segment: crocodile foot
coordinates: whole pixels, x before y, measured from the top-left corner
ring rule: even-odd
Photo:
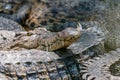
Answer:
[[[86,62],[83,63],[84,67],[80,68],[82,69],[81,72],[83,80],[120,80],[120,77],[119,76],[115,76],[111,74],[110,69],[109,69],[111,65],[117,61],[119,61],[120,57],[120,49],[115,50],[117,51],[109,51],[111,52],[104,54],[106,55],[101,55],[98,57],[93,58],[95,59],[91,59]]]

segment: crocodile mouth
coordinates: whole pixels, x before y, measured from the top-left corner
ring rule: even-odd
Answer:
[[[114,63],[109,67],[109,71],[110,71],[112,75],[116,76],[120,76],[120,59]]]

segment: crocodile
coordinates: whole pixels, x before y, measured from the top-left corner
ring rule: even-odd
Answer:
[[[79,1],[71,1],[73,0],[67,1],[63,1],[65,0],[59,1],[54,1],[44,0],[40,0],[42,1],[38,2],[33,5],[32,6],[31,11],[27,19],[26,20],[25,24],[31,29],[33,29],[37,27],[44,27],[48,30],[54,32],[60,31],[66,28],[66,25],[74,27],[74,26],[76,23],[76,22],[80,21],[81,18],[80,18],[82,14],[89,12],[87,13],[90,13],[85,15],[89,16],[87,15],[91,14],[92,11],[91,11],[91,6],[92,8],[93,9],[95,5],[94,6],[90,5],[92,2],[94,3],[94,0],[92,1],[84,1],[85,2]],[[84,6],[81,5],[85,3],[86,2],[87,8],[89,8],[90,9],[88,12],[87,10],[83,11],[81,10]],[[81,9],[78,9],[79,8]]]
[[[76,42],[72,44],[66,49],[58,50],[54,52],[49,52],[33,49],[29,49],[13,50],[7,51],[9,50],[1,50],[0,53],[0,79],[7,80],[12,80],[10,79],[17,80],[21,79],[24,80],[35,80],[39,79],[54,80],[81,80],[80,73],[79,74],[80,70],[81,64],[77,62],[85,60],[87,55],[89,55],[89,57],[87,59],[91,56],[92,57],[97,52],[94,52],[95,46],[99,45],[99,43],[105,38],[98,33],[94,32],[88,30],[88,31],[83,32],[81,33],[81,37]]]
[[[5,51],[0,51],[1,56],[1,60],[0,62],[2,62],[0,67],[0,71],[2,75],[1,74],[0,79],[4,78],[4,80],[12,80],[10,79],[19,80],[19,79],[26,80],[32,80],[30,79],[37,80],[43,80],[41,79],[50,80],[69,80],[80,79],[80,75],[77,68],[77,63],[73,60],[69,58],[71,57],[64,58],[66,59],[60,59],[63,57],[60,57],[56,54],[52,52],[48,52],[36,50],[26,50],[22,51],[9,51],[11,52]],[[68,56],[71,54],[66,54],[66,56]],[[76,69],[71,69],[74,67]],[[60,54],[63,55],[65,54]],[[2,56],[3,55],[5,56]],[[68,60],[70,61],[67,61]]]
[[[9,80],[9,79],[24,79],[24,80],[29,80],[29,77],[30,79],[33,79],[33,80],[36,79],[37,80],[37,79],[42,79],[43,78],[43,79],[46,79],[47,78],[47,80],[50,80],[51,79],[51,80],[56,80],[59,79],[60,80],[60,79],[74,80],[74,79],[76,80],[77,79],[77,80],[80,80],[80,73],[79,73],[79,67],[78,66],[80,66],[80,64],[78,64],[76,61],[77,58],[78,58],[78,60],[80,60],[81,61],[81,57],[78,56],[79,54],[81,54],[82,52],[86,51],[87,55],[89,51],[89,49],[87,53],[86,49],[90,48],[90,47],[94,46],[99,43],[99,41],[96,41],[94,42],[94,40],[92,42],[91,41],[86,41],[86,39],[89,39],[90,40],[91,39],[91,37],[89,37],[88,35],[86,35],[87,36],[87,38],[82,38],[82,40],[81,43],[78,45],[79,42],[78,43],[76,43],[76,46],[75,45],[72,45],[70,47],[68,47],[68,49],[70,48],[70,50],[67,50],[68,52],[62,52],[61,50],[60,51],[56,51],[57,52],[57,56],[54,57],[54,55],[56,55],[55,53],[53,56],[52,53],[47,52],[47,54],[51,54],[51,55],[42,54],[42,53],[44,53],[44,52],[37,51],[40,52],[42,54],[40,57],[38,57],[38,55],[41,55],[39,54],[37,55],[35,54],[36,52],[34,53],[34,51],[32,51],[30,53],[33,53],[34,55],[31,55],[30,59],[28,56],[29,56],[29,50],[27,50],[28,54],[27,57],[24,57],[24,54],[22,54],[22,52],[21,51],[19,52],[19,50],[18,51],[16,51],[16,53],[18,52],[18,54],[20,53],[21,55],[19,56],[19,55],[15,55],[15,56],[21,57],[22,59],[16,57],[14,58],[14,57],[12,57],[10,59],[14,59],[14,61],[16,61],[15,63],[12,61],[11,62],[5,62],[5,65],[4,62],[2,63],[3,59],[1,60],[1,65],[3,65],[3,66],[1,66],[2,69],[1,69],[1,79],[4,78],[4,80],[6,79],[6,80]],[[59,20],[59,17],[58,17],[59,15],[61,15],[61,14],[65,16],[65,15],[67,15],[67,17],[71,21],[71,19],[75,19],[75,18],[73,18],[73,16],[70,15],[67,15],[69,13],[70,10],[72,11],[71,9],[78,9],[78,7],[77,6],[73,7],[74,6],[74,2],[73,5],[71,7],[69,7],[70,5],[68,4],[68,9],[67,10],[69,12],[65,13],[65,15],[61,13],[60,14],[58,14],[58,16],[56,17]],[[11,19],[16,21],[19,22],[19,18],[20,18],[20,22],[22,18],[21,17],[19,17],[19,15],[20,14],[19,11],[16,13],[12,15],[12,18],[11,15],[10,16],[7,16],[8,17]],[[61,64],[59,64],[59,61],[58,62],[56,62],[57,60],[53,59],[50,61],[49,58],[46,57],[48,57],[51,56],[55,58],[57,58],[57,56],[59,55],[58,53],[60,53],[60,56],[59,57],[62,56],[62,59],[63,61],[61,63],[63,63],[62,65],[64,66],[64,68],[63,67],[61,67]],[[50,9],[51,11],[50,13],[52,12],[52,16],[54,16],[57,15],[56,11],[57,9],[54,9],[55,8],[55,5],[52,6],[52,3],[54,3],[55,2],[56,3],[56,1],[54,1],[54,2],[50,3],[50,6],[52,6],[52,9]],[[33,32],[29,34],[29,33],[26,33],[25,34],[24,33],[22,34],[23,36],[17,39],[19,41],[20,38],[23,38],[25,36],[31,37],[31,35],[33,35],[35,33]],[[36,65],[38,65],[40,61],[40,64],[42,64],[42,62],[44,67],[42,69],[44,68],[44,70],[42,70],[43,72],[41,72],[41,70],[37,70],[38,68]],[[39,60],[39,59],[37,59],[37,58],[43,58],[41,57],[42,55],[46,55],[45,57],[43,57],[44,58],[44,60]],[[35,18],[36,19],[36,17],[37,17],[38,20],[37,21],[39,21],[39,19],[38,19],[39,17],[37,17],[37,16],[39,16],[37,13],[35,13],[31,15],[37,14],[37,16],[34,17],[34,18],[32,18],[32,20]],[[3,51],[3,52],[6,52],[5,54],[8,53],[7,56],[9,53],[14,53],[14,51],[13,52],[12,51],[9,52],[9,51]],[[60,22],[62,22],[62,23],[66,23],[66,21],[64,22],[64,20],[66,20],[66,19],[60,19]],[[28,57],[29,59],[28,59],[29,61],[23,61],[23,64],[21,60],[24,60],[25,59],[27,60],[26,58]],[[64,3],[66,3],[66,1],[65,2],[63,1],[60,2],[61,4],[60,5],[64,5]],[[66,55],[70,56],[70,57],[66,57],[62,53],[66,54],[65,53],[68,53]],[[73,13],[72,12],[70,14],[72,14],[72,15],[74,14],[77,13],[77,10],[75,10],[76,11],[75,13],[74,12]],[[47,5],[50,2],[46,0],[43,0],[43,1],[47,1]],[[16,67],[17,66],[18,68],[16,69],[15,68],[10,68],[15,66]],[[73,51],[75,55],[70,55]],[[29,11],[30,9],[29,9],[29,6],[27,10],[28,12],[27,13],[29,13]],[[26,13],[26,9],[22,15],[23,17],[25,12]],[[24,51],[25,51],[25,49],[23,50],[23,53],[27,54]],[[95,53],[94,52],[91,52],[90,55]],[[27,24],[26,25],[28,25],[30,28],[32,24],[30,24],[30,26]],[[45,48],[45,50],[49,51],[50,50]],[[48,62],[44,61],[45,59],[48,60]],[[85,43],[83,42],[84,39],[86,41]],[[92,45],[89,45],[88,43],[91,42],[90,44],[92,44]],[[30,48],[30,46],[28,45],[27,48]],[[18,18],[16,19],[16,15],[18,16]],[[76,19],[75,21],[78,21],[79,19]],[[75,49],[77,46],[79,49]],[[70,60],[71,58],[70,57],[72,57],[73,60]],[[63,12],[64,12],[64,7],[63,7]],[[23,42],[20,42],[20,43],[24,44]],[[13,48],[14,46],[10,47],[10,48]],[[37,56],[37,58],[36,57],[35,58],[33,56]],[[30,72],[31,70],[33,70],[33,72]],[[19,74],[20,71],[21,71],[22,73]],[[50,17],[50,19],[49,19],[51,21],[51,17]],[[63,32],[67,32],[63,30]],[[96,36],[92,36],[96,38]],[[6,60],[6,61],[10,61],[10,60]],[[77,55],[77,58],[76,57],[75,55]],[[58,2],[58,5],[59,5],[59,2]],[[61,28],[61,27],[58,27],[58,28]],[[74,62],[74,59],[75,59],[75,62]],[[30,65],[30,64],[33,64],[33,65]],[[39,68],[43,66],[40,66]],[[51,66],[54,68],[51,68]],[[62,2],[64,2],[63,4]],[[22,10],[20,10],[21,12]],[[35,11],[33,10],[33,12]],[[73,22],[74,20],[72,20]],[[23,23],[24,21],[22,21]],[[44,23],[42,23],[44,25]],[[52,28],[53,30],[54,28]],[[62,34],[62,32],[60,32]],[[99,36],[98,34],[97,36]],[[98,38],[97,40],[99,40]],[[19,46],[20,48],[21,46]],[[72,50],[71,52],[70,50]],[[17,61],[17,59],[19,60]],[[67,61],[69,61],[69,63]],[[32,68],[31,66],[33,66]],[[55,67],[57,67],[56,69]],[[72,69],[73,67],[74,69]],[[6,14],[5,17],[6,17]],[[75,16],[78,17],[78,16]],[[49,30],[52,31],[52,30]],[[59,32],[56,32],[59,33]],[[36,49],[36,46],[35,46]],[[38,7],[38,5],[37,6]],[[78,13],[79,14],[79,12]],[[34,23],[33,24],[34,25]],[[23,47],[23,45],[22,46]],[[13,54],[12,55],[13,56]],[[75,56],[75,58],[74,57]],[[15,59],[16,58],[16,60]],[[30,68],[29,67],[30,66]]]
[[[1,45],[1,49],[9,50],[7,48],[11,49],[10,50],[18,47],[19,48],[32,49],[36,49],[48,51],[52,51],[62,48],[67,47],[74,42],[80,37],[80,27],[76,28],[77,29],[70,27],[72,28],[67,28],[62,31],[58,32],[52,32],[39,28],[38,30],[38,28],[32,31],[26,32],[27,31],[23,32],[25,31],[21,32],[16,32],[12,40],[12,37],[10,41],[13,41],[11,42],[10,43],[11,44],[7,44],[7,46],[5,46]],[[2,31],[1,32],[2,34]],[[4,33],[3,34],[4,36]],[[8,42],[9,43],[9,40]]]
[[[92,0],[86,1],[71,1],[73,0],[67,1],[55,1],[43,0],[37,1],[39,0],[27,0],[23,1],[21,0],[22,4],[16,11],[15,13],[10,15],[2,13],[1,15],[0,13],[0,16],[4,16],[5,17],[13,20],[25,26],[26,26],[27,30],[36,28],[37,27],[44,27],[48,30],[50,31],[57,32],[62,30],[66,28],[66,25],[74,27],[78,21],[80,21],[82,16],[80,16],[85,14],[87,18],[88,19],[90,16],[88,18],[88,15],[94,14],[92,13],[96,11],[94,11],[95,5],[91,3],[96,3],[96,1],[95,0],[91,1]],[[86,18],[82,18],[82,19],[86,19]],[[15,0],[12,2],[17,1]],[[83,9],[84,7],[84,11]],[[3,9],[4,11],[4,8]],[[90,10],[87,10],[88,9]]]
[[[114,64],[118,61],[120,60],[120,49],[119,48],[115,50],[117,51],[109,51],[111,52],[104,54],[106,55],[100,55],[97,57],[95,57],[92,59],[87,60],[89,61],[83,62],[83,67],[81,67],[81,71],[80,71],[82,75],[82,79],[85,80],[120,80],[120,76],[117,76],[110,73],[112,73],[110,68],[111,68],[113,64]],[[114,68],[112,68],[114,71],[115,66]],[[116,68],[118,68],[117,66]]]
[[[0,52],[1,58],[0,63],[0,79],[7,80],[14,79],[18,80],[19,79],[28,80],[32,79],[35,80],[39,79],[54,80],[60,79],[75,80],[75,79],[80,80],[80,75],[79,70],[80,70],[78,66],[81,66],[81,64],[78,64],[77,61],[85,60],[97,54],[96,53],[94,50],[96,50],[96,45],[97,47],[104,38],[105,37],[98,32],[101,30],[97,30],[92,26],[91,30],[80,31],[82,32],[78,35],[82,35],[81,36],[76,42],[71,44],[67,49],[63,50],[59,50],[52,52],[43,51],[34,49],[23,49],[17,50],[19,49],[12,50],[14,49],[6,50],[1,50]],[[39,30],[39,28],[38,28],[29,32],[23,31],[18,32],[13,31],[9,31],[1,30],[0,33],[1,37],[0,38],[1,42],[0,42],[2,47],[2,44],[2,43],[6,43],[3,45],[7,45],[7,47],[13,42],[12,38],[16,40],[15,42],[18,41],[22,41],[18,39],[20,39],[24,38],[26,36],[30,37],[35,34],[38,35],[40,35],[40,33],[45,34],[41,36],[45,37],[45,41],[46,40],[45,33],[40,32],[40,31],[47,32],[50,34],[53,32],[46,31],[43,29]],[[65,35],[63,36],[64,32],[66,33],[68,29],[73,30],[69,32],[76,32],[76,28],[66,28],[65,30],[56,33],[62,34],[59,36],[65,37]],[[99,50],[99,52],[97,48],[98,54],[100,54],[100,50],[101,51],[103,51],[105,49]],[[8,40],[10,44],[6,44]],[[50,36],[50,39],[48,40],[52,41]],[[79,34],[79,30],[77,31]],[[17,37],[16,39],[14,38]],[[23,42],[22,44],[24,44]],[[12,47],[14,47],[13,45]],[[54,39],[54,36],[53,37]],[[56,37],[55,38],[56,40]],[[1,47],[0,48],[3,48]],[[104,52],[101,52],[102,53]]]

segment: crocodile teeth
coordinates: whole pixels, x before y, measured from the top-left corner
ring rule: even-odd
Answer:
[[[83,65],[87,67],[89,64],[85,64],[87,63],[83,64]]]
[[[89,62],[85,62],[85,65],[90,65],[92,63],[88,61]]]
[[[84,73],[86,74],[83,74],[82,78],[86,80],[87,80],[87,76],[91,75],[88,73]]]
[[[81,69],[84,70],[82,69],[87,69],[87,67],[80,67],[80,69]]]
[[[96,78],[94,76],[90,76],[86,79],[89,80],[94,80]]]
[[[89,72],[87,70],[83,70],[79,71],[82,73]]]
[[[95,61],[94,59],[90,59],[89,62],[91,63]]]
[[[99,57],[95,57],[94,60],[99,60],[101,58]]]

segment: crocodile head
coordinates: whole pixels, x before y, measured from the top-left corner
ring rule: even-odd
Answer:
[[[61,32],[59,32],[59,36],[61,40],[63,43],[64,47],[67,47],[74,42],[80,37],[80,27],[75,28],[71,27],[67,28]]]
[[[48,32],[46,35],[46,33],[43,35],[41,35],[39,41],[40,39],[39,44],[39,45],[38,49],[48,51],[54,51],[59,49],[68,47],[70,45],[78,39],[79,39],[80,35],[80,30],[81,32],[80,27],[77,28],[69,27],[59,32]]]
[[[48,46],[44,49],[46,49],[46,51],[54,51],[59,49],[68,47],[70,45],[74,42],[79,39],[80,35],[80,31],[79,27],[77,28],[70,27],[68,28],[67,28],[62,31],[55,33],[56,36],[50,37],[47,42],[46,38],[44,41],[47,43]]]

